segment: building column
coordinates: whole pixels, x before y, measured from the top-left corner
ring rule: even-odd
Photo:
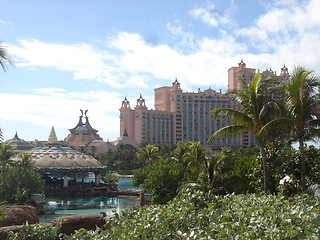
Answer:
[[[77,182],[78,177],[78,173],[76,173],[75,172],[74,177],[75,182]]]
[[[64,176],[63,179],[63,187],[66,188],[68,187],[68,176]]]
[[[100,183],[101,174],[99,173],[95,173],[95,184],[97,187]]]

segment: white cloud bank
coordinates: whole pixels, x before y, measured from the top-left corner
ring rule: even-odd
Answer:
[[[75,126],[78,121],[77,117],[80,113],[79,109],[89,109],[88,116],[89,116],[93,127],[112,136],[118,136],[119,132],[119,120],[118,109],[123,97],[115,93],[103,91],[96,92],[85,92],[81,93],[73,92],[68,92],[62,89],[47,88],[49,89],[35,89],[34,93],[26,94],[8,94],[0,93],[0,99],[6,99],[7,104],[0,104],[0,111],[2,112],[1,119],[10,121],[17,120],[32,124],[46,127],[49,129],[53,126],[57,129],[62,129],[66,130]],[[66,135],[60,137],[66,137]]]

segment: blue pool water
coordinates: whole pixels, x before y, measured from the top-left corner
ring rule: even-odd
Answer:
[[[79,214],[97,214],[101,212],[105,212],[108,217],[112,217],[116,213],[120,213],[123,209],[134,206],[139,205],[139,197],[89,197],[85,198],[81,197],[46,197],[45,200],[47,203],[45,206],[45,210],[53,214],[45,214],[40,216],[40,223],[44,223],[52,220],[59,217],[64,216]],[[121,190],[134,189],[139,189],[132,186],[132,179],[119,179],[119,187]]]

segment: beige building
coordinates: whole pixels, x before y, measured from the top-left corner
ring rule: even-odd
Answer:
[[[132,138],[139,144],[144,143],[159,145],[163,144],[174,145],[181,141],[185,142],[190,141],[199,142],[211,149],[220,149],[223,147],[233,147],[237,148],[252,145],[254,144],[253,137],[247,133],[235,136],[227,136],[215,139],[211,143],[207,143],[208,138],[216,131],[221,128],[231,124],[230,120],[225,117],[219,117],[213,120],[212,117],[212,109],[222,107],[237,108],[237,104],[236,100],[220,91],[218,92],[210,88],[203,91],[191,92],[185,92],[181,90],[179,81],[175,80],[171,86],[165,86],[154,89],[154,110],[148,109],[145,103],[145,99],[140,95],[134,108],[131,108],[130,103],[126,97],[122,103],[120,110],[120,133],[121,137],[125,133]],[[228,71],[228,89],[230,90],[242,88],[239,82],[239,77],[243,78],[249,83],[257,71],[253,68],[247,68],[245,63],[241,60],[237,67],[231,67]],[[288,79],[288,70],[284,65],[279,76],[270,69],[262,72],[262,77],[272,77],[280,83]]]

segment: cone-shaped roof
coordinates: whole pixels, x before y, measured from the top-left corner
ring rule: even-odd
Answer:
[[[54,127],[52,125],[52,128],[49,135],[48,139],[48,143],[58,143],[58,141]]]

